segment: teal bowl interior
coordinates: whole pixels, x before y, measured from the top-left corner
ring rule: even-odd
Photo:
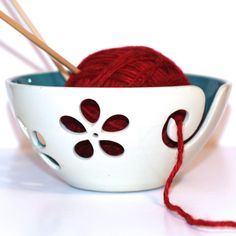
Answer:
[[[206,101],[205,108],[202,121],[204,121],[205,118],[210,108],[216,94],[220,86],[224,84],[226,82],[224,81],[219,79],[203,76],[187,74],[188,79],[190,80],[191,84],[200,87],[203,91],[205,95],[206,99]],[[49,72],[51,73],[34,74],[21,76],[13,79],[10,81],[17,84],[44,86],[63,87],[65,83],[65,79],[61,76],[59,72]]]

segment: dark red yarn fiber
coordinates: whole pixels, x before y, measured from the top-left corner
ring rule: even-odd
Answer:
[[[113,48],[99,51],[85,58],[77,67],[82,71],[78,74],[72,74],[66,84],[66,86],[73,87],[153,87],[168,86],[189,85],[189,82],[187,78],[175,63],[160,53],[150,48],[141,46],[128,46],[130,47]]]
[[[236,222],[234,221],[227,220],[223,221],[214,221],[201,219],[197,219],[195,218],[180,207],[180,206],[172,204],[169,199],[169,194],[171,186],[176,175],[182,166],[184,151],[183,128],[183,120],[181,116],[177,117],[176,115],[175,123],[176,121],[177,129],[178,145],[178,149],[177,160],[166,182],[164,189],[164,202],[167,208],[172,211],[176,212],[176,213],[184,218],[188,224],[197,226],[212,227],[236,227]]]
[[[64,86],[71,87],[152,87],[171,86],[188,85],[190,84],[187,78],[178,66],[172,61],[160,53],[150,48],[141,46],[128,46],[130,47],[115,48],[103,50],[90,55],[81,62],[78,66],[81,72],[78,74],[72,74]],[[171,203],[169,199],[169,194],[172,183],[183,162],[184,146],[183,133],[182,128],[185,115],[184,111],[174,113],[171,117],[176,121],[177,129],[178,143],[175,143],[169,139],[166,130],[168,121],[164,126],[162,134],[163,142],[170,147],[177,147],[178,151],[176,164],[174,166],[166,182],[164,190],[164,202],[167,208],[175,212],[184,218],[188,224],[192,225],[212,227],[236,227],[236,222],[230,221],[211,221],[200,219],[196,219],[180,207]],[[93,115],[89,118],[96,120],[99,117],[100,109],[90,104],[88,105],[85,103],[80,107],[84,114],[88,114]],[[112,131],[121,125],[122,127],[122,121],[120,124],[113,122],[107,127],[106,131]],[[155,100],[152,104],[148,104],[156,109],[155,104]],[[112,146],[108,146],[107,149],[112,149]]]

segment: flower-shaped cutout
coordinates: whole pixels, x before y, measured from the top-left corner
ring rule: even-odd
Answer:
[[[90,99],[86,99],[81,102],[80,107],[81,112],[87,121],[91,124],[93,124],[97,122],[100,116],[100,108],[96,101]],[[128,126],[129,122],[128,118],[122,114],[118,114],[110,117],[105,121],[101,129],[108,132],[115,132],[120,131],[124,129]],[[76,133],[86,134],[88,132],[82,123],[73,117],[69,116],[62,116],[60,119],[61,124],[69,131]],[[125,151],[122,145],[116,142],[109,140],[99,140],[100,148],[106,153],[111,156],[119,156]],[[74,147],[75,152],[80,156],[84,158],[91,158],[94,153],[94,149],[91,143],[87,138],[77,143]],[[99,138],[99,133],[93,133],[93,138]]]

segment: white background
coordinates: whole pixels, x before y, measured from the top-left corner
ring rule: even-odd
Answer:
[[[188,227],[182,220],[167,211],[162,202],[162,189],[140,193],[113,194],[103,193],[94,193],[73,189],[57,179],[49,169],[35,158],[35,154],[11,150],[17,147],[26,148],[28,144],[15,124],[8,107],[5,85],[5,80],[14,76],[45,71],[55,70],[45,54],[42,54],[48,63],[43,62],[37,50],[24,38],[0,20],[0,176],[0,235],[8,236],[55,235],[103,236],[118,235],[152,236],[157,235],[165,236],[184,235],[235,235],[235,230],[211,230]],[[187,73],[207,75],[224,79],[235,85],[236,71],[236,4],[235,0],[171,0],[121,0],[117,1],[107,0],[94,1],[88,0],[84,1],[68,0],[64,1],[52,0],[18,0],[21,4],[41,33],[48,44],[66,58],[76,65],[87,55],[104,48],[132,45],[143,45],[151,47],[161,52],[173,60]],[[235,171],[236,142],[234,137],[236,129],[236,94],[233,86],[228,106],[222,120],[208,145],[212,147],[204,150],[188,169],[173,193],[175,202],[183,206],[195,215],[203,218],[222,219],[236,219],[235,192],[234,188],[236,176]],[[8,0],[0,0],[0,9],[12,16],[15,15]]]

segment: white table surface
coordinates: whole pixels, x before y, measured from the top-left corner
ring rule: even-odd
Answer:
[[[189,226],[184,220],[167,210],[164,205],[162,198],[163,188],[149,191],[130,193],[105,193],[80,190],[70,187],[54,175],[32,150],[0,150],[0,236],[52,236],[56,235],[81,236],[167,236],[175,236],[232,235],[236,235],[236,229],[209,229]],[[181,178],[179,178],[171,194],[172,201],[181,205],[187,211],[199,218],[236,220],[236,192],[235,188],[236,172],[236,148],[216,147],[209,147],[204,149],[185,171]]]

